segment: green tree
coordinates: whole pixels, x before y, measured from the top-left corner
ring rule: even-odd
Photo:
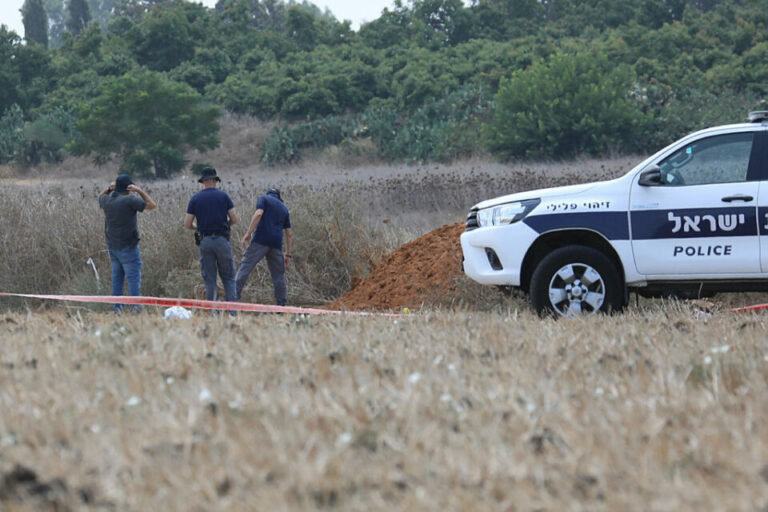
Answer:
[[[173,6],[159,6],[154,8],[150,16],[144,16],[138,26],[139,32],[134,42],[138,62],[153,70],[162,71],[167,71],[192,58],[195,51],[195,42],[191,34],[190,23],[183,10],[183,6],[177,4]]]
[[[503,158],[526,157],[568,158],[584,153],[596,155],[618,147],[630,149],[641,113],[628,97],[632,76],[626,66],[616,66],[602,55],[582,53],[556,55],[544,61],[537,62],[529,70],[516,72],[507,80],[503,80],[496,97],[496,111],[488,132],[490,150]]]
[[[13,32],[8,30],[4,24],[0,28],[0,62],[6,63],[0,67],[0,116],[14,104],[20,103],[19,92],[17,88],[20,82],[20,74],[15,65],[19,50],[21,46],[21,42],[18,36]]]
[[[71,34],[76,35],[80,34],[87,26],[90,23],[91,15],[88,3],[84,0],[69,0],[68,11],[67,28]]]
[[[4,26],[0,26],[0,62],[4,63],[0,67],[0,115],[15,103],[25,112],[39,106],[49,89],[51,79],[53,74],[51,69],[49,52],[41,46],[36,44],[23,45],[21,40],[15,32],[10,31]]]
[[[29,42],[35,42],[47,48],[48,44],[47,17],[42,0],[26,0],[21,10],[22,14],[22,19],[25,31],[25,39]]]
[[[438,47],[445,44],[454,45],[466,41],[470,33],[470,18],[467,11],[464,7],[461,0],[415,0],[413,4],[413,15],[423,29],[419,31],[424,43]]]
[[[171,81],[161,74],[149,70],[137,73],[131,73],[105,81],[98,96],[80,108],[77,126],[80,136],[71,148],[74,155],[95,155],[94,162],[102,164],[110,160],[113,155],[119,155],[126,170],[142,175],[164,178],[182,169],[185,164],[183,156],[184,149],[195,148],[201,151],[218,147],[218,107],[204,104],[201,96],[187,85]]]
[[[60,46],[62,41],[62,36],[66,27],[66,10],[64,4],[65,0],[43,0],[43,4],[48,18],[48,24],[49,46],[56,48]]]
[[[316,44],[318,37],[317,29],[315,25],[315,19],[310,12],[298,6],[291,6],[287,11],[286,29],[289,38],[294,41],[302,50],[311,50]]]

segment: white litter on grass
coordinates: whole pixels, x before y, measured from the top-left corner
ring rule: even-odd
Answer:
[[[421,374],[417,372],[415,372],[409,376],[408,380],[411,384],[415,384],[418,383],[421,378]]]
[[[189,319],[193,316],[192,312],[180,306],[173,306],[166,309],[164,315],[165,319],[172,318]]]
[[[712,363],[712,358],[710,356],[706,356],[703,361],[705,365],[708,365]]]
[[[207,389],[204,389],[199,393],[198,398],[200,402],[210,400],[212,396],[211,392]]]
[[[351,432],[343,432],[338,438],[337,443],[340,445],[345,445],[351,442],[353,437]]]
[[[140,404],[141,403],[141,399],[137,396],[131,396],[126,402],[127,407],[128,406],[136,406]]]
[[[90,256],[86,262],[86,265],[90,265],[92,268],[95,275],[95,279],[97,284],[97,290],[99,291],[101,290],[100,285],[100,277],[96,267],[94,261]]]
[[[729,351],[730,347],[729,345],[725,345],[718,347],[714,347],[710,349],[710,352],[714,354],[721,353],[726,353]]]

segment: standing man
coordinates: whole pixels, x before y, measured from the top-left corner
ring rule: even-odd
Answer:
[[[129,292],[131,296],[141,296],[141,276],[142,262],[138,243],[140,239],[137,220],[137,212],[154,210],[157,205],[146,192],[134,185],[129,175],[125,174],[119,174],[116,179],[99,197],[99,205],[105,214],[105,235],[112,268],[112,296],[122,296],[126,276],[128,281]],[[126,307],[122,304],[114,304],[114,313],[120,313]],[[140,306],[133,305],[130,310],[135,311],[140,310]],[[140,197],[132,196],[129,192],[136,192]]]
[[[287,305],[287,290],[285,272],[289,265],[291,257],[292,237],[289,211],[281,199],[280,190],[271,187],[267,192],[258,199],[256,210],[252,218],[247,232],[241,242],[245,252],[236,276],[237,296],[239,301],[243,289],[250,273],[258,262],[265,256],[272,279],[276,301],[278,305]],[[284,256],[282,250],[283,230],[285,230],[287,251]]]
[[[217,182],[221,181],[213,167],[205,167],[198,181],[203,184],[204,189],[193,195],[188,204],[184,227],[191,230],[196,230],[195,239],[199,246],[199,253],[201,273],[205,284],[207,300],[217,300],[217,270],[222,279],[227,301],[235,302],[237,298],[235,284],[235,273],[233,253],[230,241],[230,227],[238,222],[233,202],[227,193],[217,188]],[[196,228],[193,223],[196,219]]]

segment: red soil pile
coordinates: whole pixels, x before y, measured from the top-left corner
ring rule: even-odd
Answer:
[[[418,308],[427,303],[434,304],[455,292],[455,281],[461,270],[461,250],[459,238],[464,229],[464,222],[451,225],[446,225],[430,232],[402,246],[393,252],[373,269],[369,275],[354,286],[351,290],[329,305],[329,309],[366,310],[398,310],[405,307],[412,309]]]

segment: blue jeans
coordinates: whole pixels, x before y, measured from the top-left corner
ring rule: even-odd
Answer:
[[[235,272],[234,259],[230,242],[226,237],[213,235],[204,237],[199,246],[199,252],[201,273],[205,284],[207,300],[217,300],[217,272],[221,277],[227,301],[236,302]]]
[[[248,276],[259,261],[266,256],[268,266],[272,280],[277,305],[287,305],[287,288],[285,274],[285,262],[283,253],[281,249],[276,249],[253,242],[251,242],[244,254],[235,279],[238,300],[240,299],[242,291],[246,283]]]
[[[133,246],[120,249],[109,249],[112,273],[112,296],[122,296],[124,291],[124,285],[127,277],[130,296],[141,296],[141,276],[142,262],[140,252],[138,245]],[[125,305],[121,304],[114,304],[114,309],[115,313],[119,313],[125,309]],[[137,305],[131,305],[131,310],[135,312],[140,311],[141,306]]]

